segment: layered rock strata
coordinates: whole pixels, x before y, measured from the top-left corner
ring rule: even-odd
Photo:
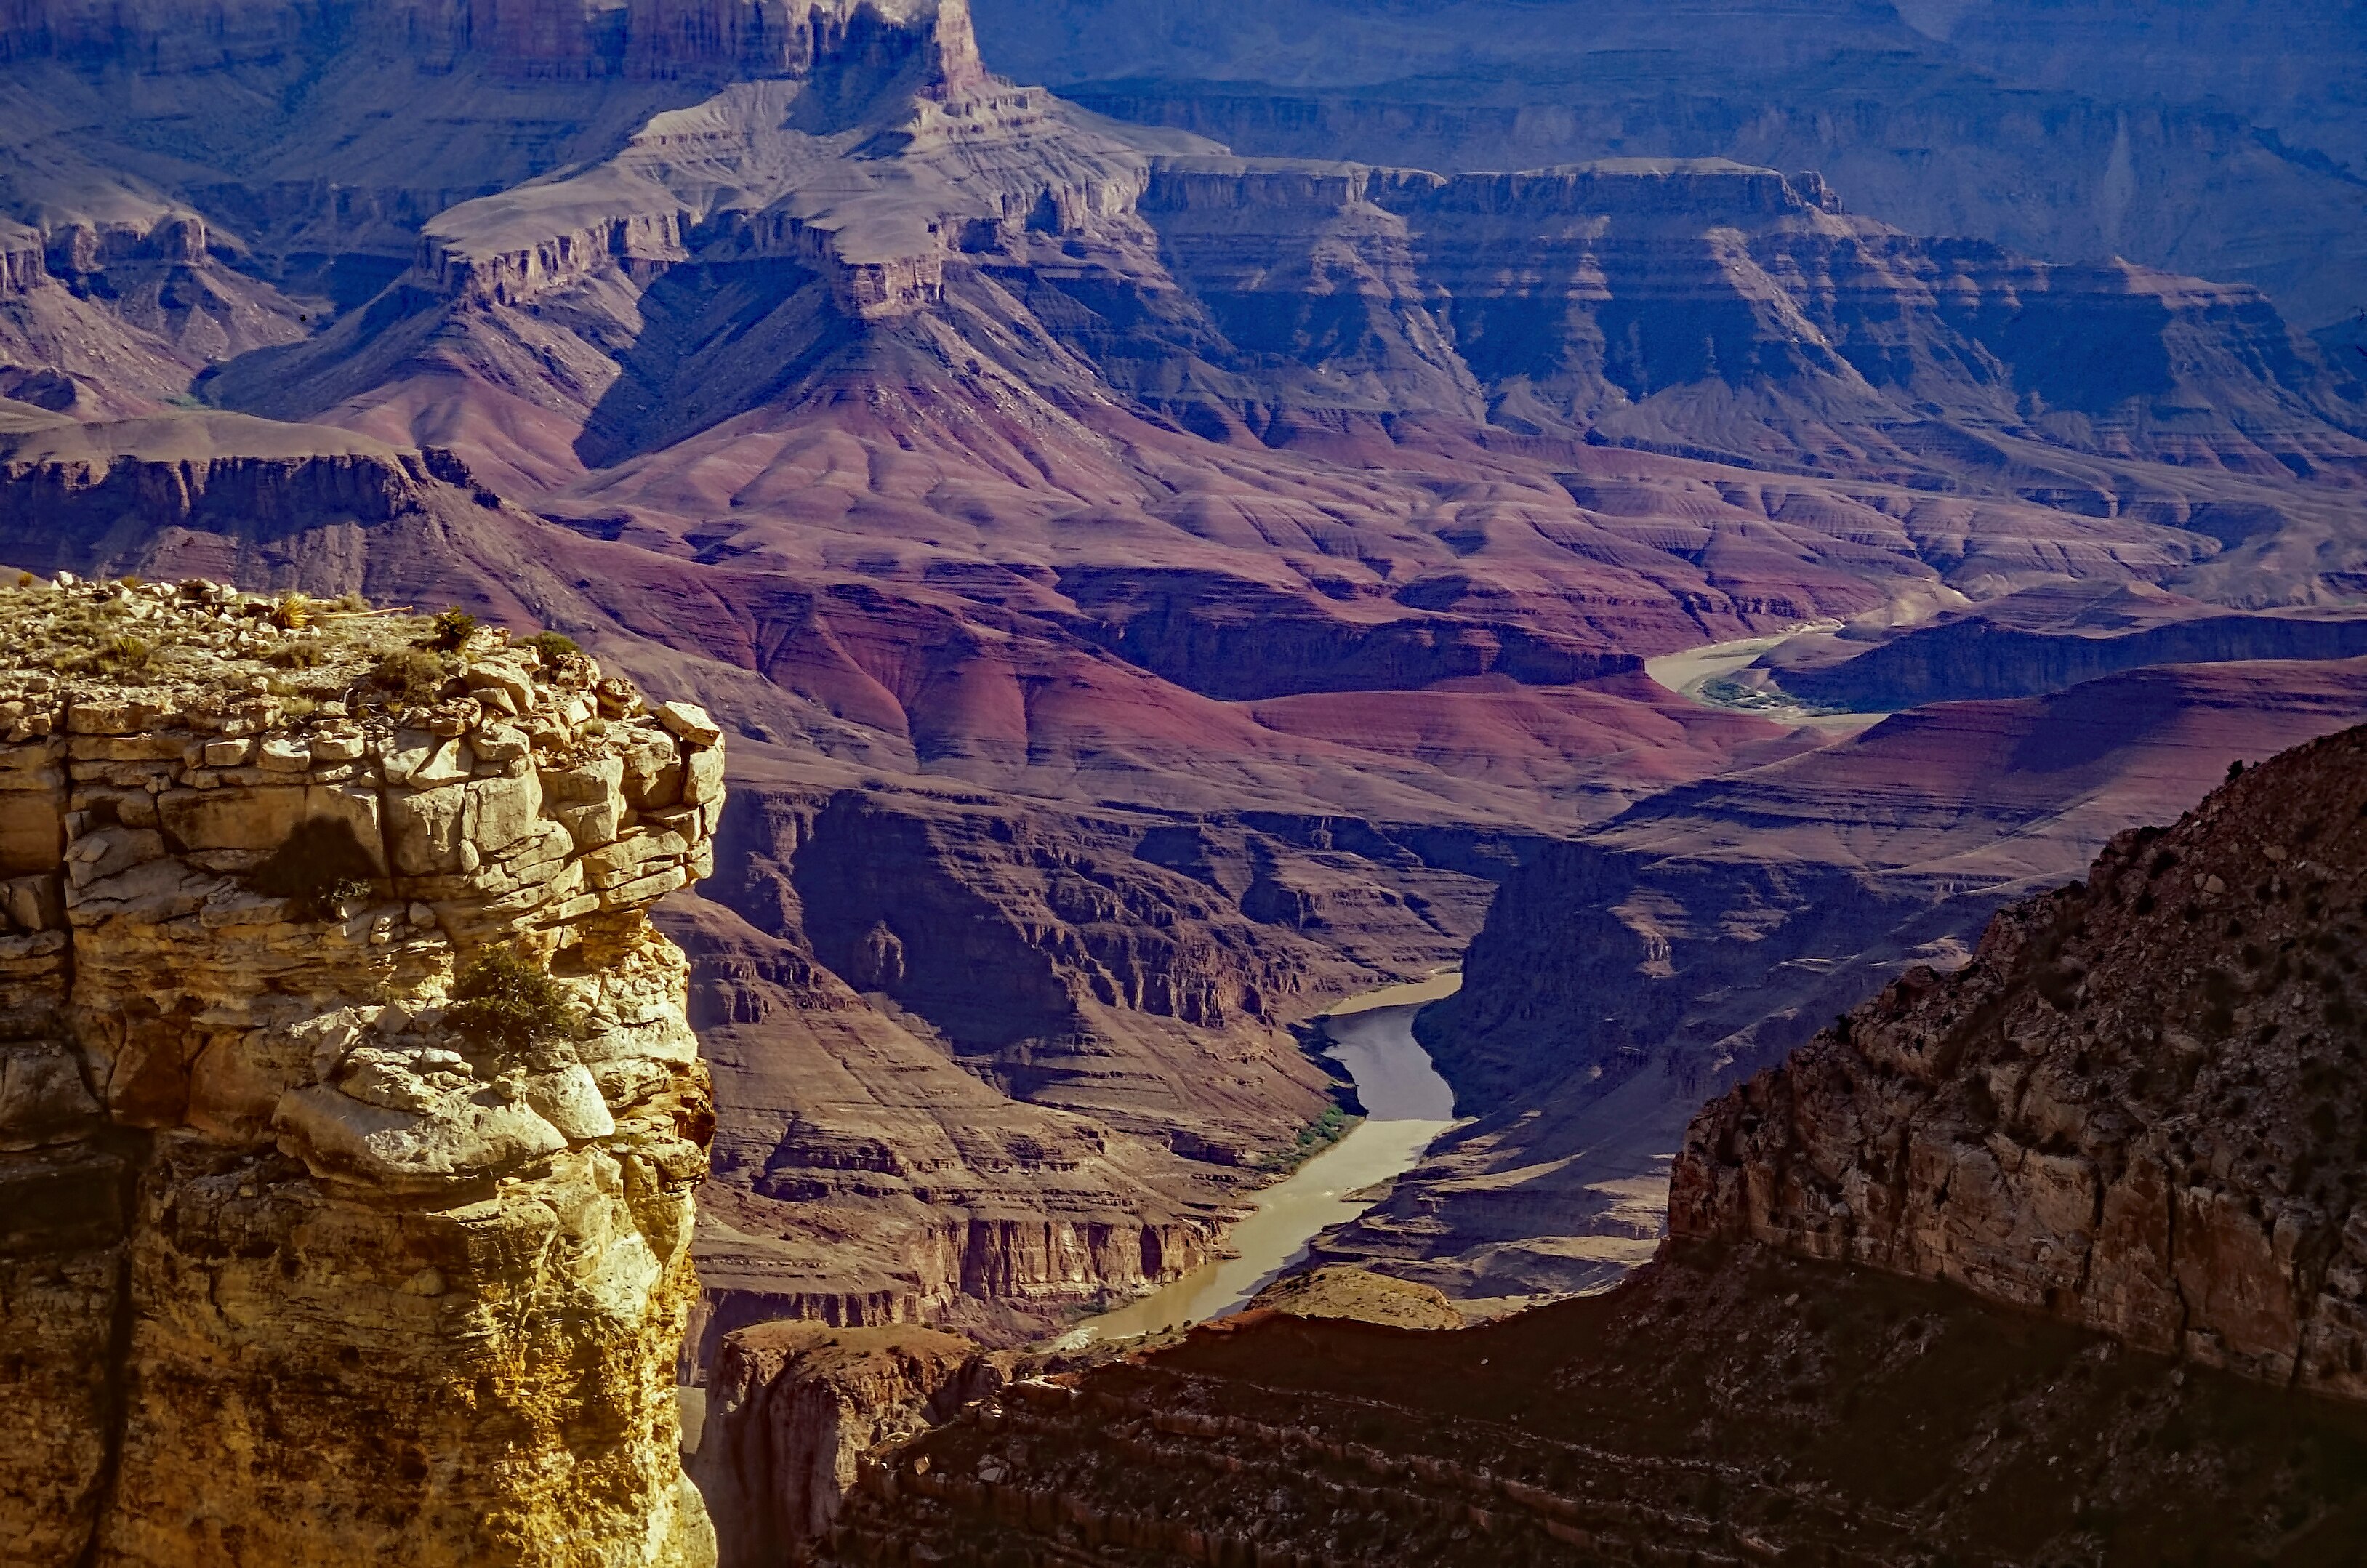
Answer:
[[[2350,1560],[2361,1551],[2361,1264],[2357,981],[2367,879],[2367,728],[2311,742],[2232,781],[2171,829],[2116,837],[2087,879],[2000,913],[1973,963],[1948,978],[1920,968],[1696,1119],[1675,1173],[1671,1241],[1622,1289],[1465,1332],[1427,1335],[1257,1313],[1195,1331],[1184,1345],[1070,1377],[1019,1381],[870,1468],[822,1553],[844,1563],[1039,1553],[1103,1562],[1936,1562]]]
[[[677,1459],[674,1360],[694,1292],[688,1236],[713,1114],[684,1002],[685,960],[648,922],[649,904],[708,871],[723,770],[719,730],[694,706],[659,707],[564,647],[287,598],[270,602],[210,584],[83,586],[65,577],[0,592],[8,669],[0,678],[0,1561],[28,1565],[357,1562],[694,1565],[712,1561],[712,1533]]]
[[[2006,909],[1989,927],[1973,964],[1949,977],[1920,967],[1696,1118],[1672,1175],[1670,1225],[1678,1236],[1759,1240],[1795,1252],[1954,1282],[1987,1297],[2110,1332],[2131,1344],[2347,1398],[2367,1397],[2367,1214],[2361,1212],[2361,959],[2367,954],[2367,728],[2305,745],[2230,783],[2169,830],[2135,829],[2114,839],[2085,880]]]
[[[697,903],[668,910],[667,925],[694,958],[694,1016],[715,1073],[720,1129],[702,1207],[700,1363],[729,1331],[776,1317],[815,1318],[845,1326],[929,1322],[1011,1344],[1059,1331],[1073,1310],[1175,1279],[1207,1259],[1259,1167],[1329,1104],[1335,1086],[1285,1026],[1340,992],[1445,962],[1480,919],[1489,885],[1478,874],[1519,854],[1510,837],[1391,830],[1358,822],[1258,814],[1194,819],[855,789],[809,795],[753,784],[736,793],[719,876]]]
[[[2344,659],[2367,654],[2367,617],[2283,615],[2197,615],[2114,635],[2078,630],[2029,630],[1976,613],[1903,634],[1835,664],[1773,674],[1781,692],[1813,705],[1856,711],[1896,710],[1934,702],[2022,696],[2059,690],[2122,670],[2165,664]]]
[[[2367,660],[2166,668],[2124,672],[2042,698],[1948,705],[1893,716],[1852,739],[1669,792],[1572,840],[1546,847],[1505,882],[1467,957],[1462,990],[1422,1013],[1417,1028],[1469,1122],[1442,1138],[1379,1205],[1320,1243],[1321,1255],[1426,1280],[1465,1301],[1598,1288],[1650,1257],[1665,1224],[1668,1164],[1698,1105],[1806,1044],[1824,1022],[1918,964],[1942,970],[1964,964],[1997,908],[2075,875],[2130,822],[2172,818],[2222,780],[2230,759],[2266,755],[2367,721]]]

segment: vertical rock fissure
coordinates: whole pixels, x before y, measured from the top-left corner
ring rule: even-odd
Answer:
[[[126,1162],[117,1199],[126,1221],[119,1257],[116,1259],[112,1313],[105,1364],[103,1420],[104,1437],[98,1472],[93,1488],[95,1519],[105,1519],[114,1495],[130,1411],[130,1368],[134,1321],[131,1270],[133,1219],[141,1210],[140,1191],[153,1154],[153,1139],[139,1138],[139,1158]],[[102,1532],[94,1527],[76,1560],[75,1568],[98,1568]]]

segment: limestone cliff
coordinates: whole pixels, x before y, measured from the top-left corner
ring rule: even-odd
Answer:
[[[708,870],[722,767],[719,730],[694,706],[656,709],[565,644],[217,587],[75,583],[66,577],[1,590],[0,772],[0,1563],[517,1563],[687,1568],[713,1561],[712,1529],[678,1462],[674,1360],[694,1292],[688,1232],[712,1123],[705,1071],[684,1012],[685,960],[647,921],[648,905]]]
[[[2367,1211],[2357,1207],[2361,1154],[2360,917],[2367,885],[2367,729],[2352,729],[2298,749],[2228,784],[2169,831],[2133,830],[2115,838],[2085,880],[2007,909],[1991,925],[1972,964],[1950,977],[1917,968],[1792,1056],[1701,1112],[1672,1172],[1670,1226],[1677,1236],[1760,1240],[1794,1252],[1955,1282],[1993,1300],[2046,1312],[2143,1347],[2348,1398],[2367,1397]]]

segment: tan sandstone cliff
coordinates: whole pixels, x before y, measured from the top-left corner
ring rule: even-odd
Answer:
[[[694,1292],[688,1231],[712,1122],[704,1069],[683,1010],[685,960],[647,921],[651,902],[708,871],[721,789],[720,734],[697,708],[644,704],[563,642],[518,643],[421,619],[252,597],[208,583],[79,585],[62,578],[0,593],[0,1563],[58,1564],[550,1564],[686,1568],[713,1562],[713,1532],[678,1461],[674,1361]]]
[[[1918,969],[1696,1118],[1673,1171],[1670,1225],[1676,1236],[1762,1241],[1794,1252],[1956,1282],[1980,1294],[2257,1377],[2354,1399],[2367,1396],[2367,1207],[2359,1206],[2367,1146],[2367,1097],[2360,1069],[2367,1008],[2359,972],[2367,939],[2367,729],[2355,729],[2291,750],[2218,791],[2171,829],[2122,833],[2086,880],[2001,912],[1969,966],[1950,977]]]

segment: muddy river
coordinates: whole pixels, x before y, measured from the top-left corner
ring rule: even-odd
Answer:
[[[1234,1227],[1228,1240],[1238,1256],[1216,1261],[1119,1310],[1085,1321],[1060,1339],[1065,1347],[1137,1336],[1228,1314],[1307,1255],[1309,1241],[1322,1230],[1355,1218],[1371,1205],[1354,1195],[1410,1168],[1435,1137],[1454,1124],[1452,1093],[1413,1036],[1412,1021],[1421,1005],[1454,993],[1461,977],[1451,974],[1361,995],[1331,1010],[1331,1055],[1350,1072],[1367,1114],[1340,1142],[1309,1160],[1285,1179],[1253,1194],[1255,1213]]]

